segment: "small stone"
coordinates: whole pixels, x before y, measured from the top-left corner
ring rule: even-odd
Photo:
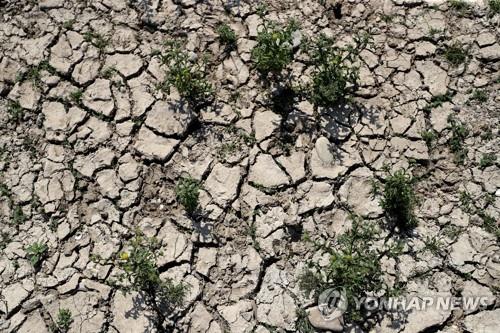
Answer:
[[[467,316],[463,321],[466,331],[470,332],[485,333],[497,333],[500,326],[500,309],[496,309],[489,311],[483,311],[476,314]]]
[[[120,292],[116,292],[114,297],[111,309],[113,316],[112,326],[116,328],[120,332],[148,332],[154,326],[150,319],[152,316],[147,309],[145,302],[140,293],[134,292],[126,294]],[[134,313],[134,316],[129,314]]]
[[[143,64],[141,59],[139,56],[132,54],[115,54],[110,56],[106,59],[104,67],[115,68],[119,72],[126,78],[129,78],[134,75],[137,74],[142,67]]]
[[[436,46],[428,41],[424,41],[417,44],[415,48],[415,55],[421,57],[426,57],[434,54],[436,50]]]
[[[111,116],[114,108],[114,103],[110,87],[110,81],[102,79],[98,79],[84,91],[82,102],[85,106],[93,110],[106,116]]]
[[[448,86],[449,78],[447,74],[443,69],[436,65],[431,61],[417,61],[416,66],[417,70],[423,75],[425,84],[429,89],[430,93],[435,96],[440,95],[444,95],[448,90]]]
[[[267,138],[280,126],[281,120],[281,116],[271,111],[266,111],[262,112],[256,112],[254,118],[254,123],[253,125],[255,133],[255,137],[257,141],[261,141]]]
[[[241,179],[241,172],[240,167],[236,166],[231,168],[219,163],[212,170],[204,185],[204,187],[211,195],[214,201],[220,205],[225,206],[234,200],[237,194],[237,189]]]
[[[164,161],[168,159],[173,153],[175,148],[178,144],[180,140],[165,138],[157,135],[150,130],[144,126],[142,126],[137,135],[135,145],[134,143],[134,148],[148,159],[154,159]]]
[[[173,101],[159,101],[154,104],[148,114],[145,123],[147,126],[167,136],[181,136],[185,134],[190,124],[194,118],[192,112],[186,103],[179,100]]]
[[[314,307],[308,310],[308,319],[312,326],[318,329],[323,330],[328,330],[334,332],[343,332],[343,326],[340,318],[337,318],[329,320],[325,319],[317,307]]]
[[[479,55],[477,56],[483,60],[490,61],[494,61],[500,59],[500,44],[494,44],[494,45],[482,48],[479,51]]]
[[[288,184],[289,183],[288,178],[285,173],[281,170],[274,160],[271,155],[265,154],[261,154],[257,156],[255,164],[250,167],[249,180],[257,185],[261,185],[265,187],[276,187]]]

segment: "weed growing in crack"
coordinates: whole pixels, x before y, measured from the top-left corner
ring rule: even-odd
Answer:
[[[34,242],[26,248],[25,252],[26,251],[28,259],[32,265],[35,269],[38,269],[45,258],[47,256],[48,248],[46,244],[41,242]]]
[[[384,210],[387,217],[399,227],[401,231],[406,231],[412,229],[417,226],[418,222],[414,214],[414,211],[417,200],[413,187],[414,179],[404,170],[398,170],[386,177],[383,189],[383,195],[380,201],[380,205]]]
[[[433,109],[442,106],[443,103],[452,101],[452,95],[449,91],[445,94],[433,96],[432,97],[428,105],[425,106],[423,110],[428,113]]]
[[[102,70],[101,73],[102,78],[107,79],[111,79],[117,72],[116,68],[113,66],[109,66],[111,67],[107,67]]]
[[[470,193],[465,190],[461,192],[460,191],[460,195],[459,199],[463,210],[468,213],[472,213],[473,212],[475,208],[473,203],[473,199]]]
[[[308,318],[308,314],[303,308],[299,308],[296,313],[297,317],[297,319],[295,325],[296,331],[300,333],[315,333],[316,331],[309,321]]]
[[[57,328],[57,332],[65,333],[68,332],[72,322],[73,322],[72,315],[71,311],[68,309],[62,308],[58,311],[56,323]]]
[[[428,235],[424,241],[424,250],[428,251],[435,255],[439,255],[441,252],[442,244],[440,240],[435,237],[430,237]]]
[[[468,57],[468,51],[464,48],[462,44],[458,42],[456,42],[446,47],[444,52],[444,56],[447,61],[453,66],[459,66],[460,64],[465,63]]]
[[[22,120],[24,113],[23,109],[19,103],[20,102],[14,101],[10,101],[8,104],[7,108],[7,112],[9,116],[9,120],[15,123],[19,123]]]
[[[488,4],[490,13],[494,15],[495,14],[500,14],[500,0],[489,0]]]
[[[188,214],[191,214],[195,212],[198,206],[198,204],[200,185],[196,179],[189,177],[185,178],[182,178],[178,183],[176,187],[176,197],[178,202],[183,205]]]
[[[484,169],[490,166],[493,166],[495,163],[497,159],[497,157],[495,154],[491,153],[488,153],[483,155],[479,163],[479,167],[482,169]]]
[[[159,88],[168,94],[172,86],[176,88],[180,95],[188,101],[192,106],[197,107],[211,101],[211,95],[213,91],[212,86],[206,79],[206,60],[204,56],[202,62],[198,61],[192,61],[190,55],[186,52],[181,50],[181,45],[179,41],[172,40],[165,43],[166,51],[160,57],[162,62],[168,68],[164,82],[160,84]]]
[[[26,217],[21,206],[17,205],[19,206],[15,206],[12,213],[12,217],[11,221],[12,225],[19,225],[23,224],[26,220]]]
[[[83,34],[84,41],[90,43],[100,51],[102,52],[109,44],[109,40],[100,34],[92,30],[88,31]]]
[[[488,232],[492,234],[498,239],[500,240],[500,227],[498,223],[494,218],[487,214],[483,212],[479,212],[478,215],[480,216],[483,221],[483,228]]]
[[[44,60],[37,65],[30,66],[26,71],[22,72],[17,75],[16,81],[20,82],[25,81],[31,81],[35,87],[40,87],[42,83],[41,79],[43,71],[53,74],[57,71],[49,64],[49,62]]]
[[[393,23],[395,16],[396,15],[390,14],[381,13],[379,17],[383,21],[387,24]]]
[[[458,120],[451,114],[448,118],[448,122],[451,133],[451,137],[448,142],[451,151],[455,157],[455,162],[458,164],[464,164],[467,155],[468,149],[463,146],[464,141],[469,136],[469,131],[467,127]]]
[[[356,304],[355,300],[368,295],[372,292],[377,292],[388,289],[383,282],[379,253],[372,248],[379,234],[373,225],[353,216],[352,228],[338,238],[333,247],[321,245],[317,246],[331,256],[328,265],[323,268],[313,262],[299,277],[299,288],[308,296],[312,294],[315,298],[324,291],[331,288],[344,289],[349,304]],[[363,309],[357,309],[349,306],[344,314],[344,319],[349,322],[362,320]]]
[[[237,37],[235,32],[228,24],[222,23],[224,24],[220,24],[217,28],[217,32],[219,36],[220,41],[227,46],[227,47],[232,48],[236,45]]]
[[[0,231],[0,251],[3,251],[12,240],[11,236],[8,232],[4,231]]]
[[[422,138],[425,142],[427,146],[429,149],[432,148],[434,143],[437,139],[437,135],[435,131],[431,130],[427,130],[420,133]]]
[[[292,34],[299,29],[296,21],[290,21],[286,26],[282,27],[276,23],[271,21],[265,21],[262,26],[262,30],[258,32],[257,43],[251,52],[251,57],[255,67],[261,74],[266,75],[270,73],[278,74],[291,63],[293,56]]]
[[[453,225],[447,225],[443,230],[443,235],[449,238],[450,240],[455,241],[457,240],[460,235],[463,231],[461,227]]]
[[[317,39],[310,41],[305,47],[310,58],[311,63],[313,67],[312,76],[312,82],[308,89],[308,94],[311,101],[316,107],[330,107],[340,102],[347,100],[356,89],[357,81],[359,77],[359,69],[353,65],[358,59],[359,52],[366,47],[370,40],[368,35],[359,36],[355,37],[355,45],[350,45],[346,47],[340,47],[335,45],[335,39],[321,34]]]
[[[0,184],[0,197],[3,197],[10,198],[11,192],[9,188],[5,184],[1,183]]]
[[[473,101],[479,103],[485,103],[487,102],[489,97],[487,92],[485,90],[477,89],[473,91],[473,92],[469,99],[469,101]]]
[[[71,30],[72,29],[75,22],[75,19],[69,19],[71,20],[64,21],[62,25],[63,28],[67,30]]]
[[[463,15],[464,14],[471,9],[471,6],[467,1],[463,0],[448,0],[447,2],[450,9],[451,9]]]
[[[80,89],[78,89],[70,93],[69,97],[71,101],[73,101],[76,105],[80,105],[82,101],[83,93],[84,92]]]
[[[162,327],[167,316],[173,312],[177,307],[182,305],[189,289],[188,285],[181,283],[176,283],[171,279],[161,279],[159,271],[156,263],[157,257],[161,254],[157,240],[153,238],[147,238],[138,230],[134,237],[129,243],[129,251],[119,253],[118,264],[119,268],[125,272],[117,277],[121,288],[126,293],[132,291],[136,291],[142,293],[145,298],[146,304],[152,308],[157,317],[157,323],[158,327]]]

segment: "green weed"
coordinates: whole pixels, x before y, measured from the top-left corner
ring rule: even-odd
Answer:
[[[324,291],[331,288],[343,289],[347,298],[348,304],[355,304],[355,299],[359,299],[373,292],[377,292],[384,289],[379,254],[371,248],[379,235],[373,225],[353,217],[352,228],[338,238],[333,247],[322,247],[323,251],[331,256],[328,265],[322,268],[314,263],[299,276],[299,288],[308,296],[312,294],[316,297]],[[350,305],[344,314],[344,319],[349,322],[362,320],[362,310]]]
[[[35,269],[39,268],[40,265],[47,255],[48,249],[47,245],[44,243],[38,242],[34,242],[26,248],[26,251],[28,259],[32,265]]]
[[[479,103],[483,103],[487,102],[489,97],[487,92],[484,90],[478,89],[474,90],[474,91],[469,99],[470,101],[474,101]]]
[[[260,73],[266,75],[269,73],[279,74],[292,60],[293,56],[292,39],[292,35],[298,28],[296,21],[291,21],[284,27],[278,26],[275,22],[265,21],[262,28],[258,33],[256,46],[251,50],[251,57],[255,67]]]
[[[24,115],[24,111],[19,102],[15,101],[10,101],[8,104],[7,108],[7,112],[11,121],[15,123],[19,123],[22,119]]]
[[[58,329],[61,333],[67,333],[73,321],[71,311],[68,309],[62,308],[58,311],[56,324]]]
[[[219,35],[220,42],[231,48],[236,44],[237,38],[235,31],[228,25],[224,23],[220,24],[217,28],[217,32]]]
[[[484,169],[490,166],[494,166],[497,159],[497,156],[493,153],[488,153],[483,155],[479,163],[479,167],[482,169]]]
[[[212,90],[212,86],[206,79],[206,64],[204,60],[202,65],[199,61],[192,62],[188,53],[181,50],[181,45],[179,41],[169,41],[165,43],[166,47],[166,52],[160,56],[162,63],[166,65],[168,69],[166,75],[165,81],[160,85],[160,89],[169,94],[172,86],[176,88],[180,95],[188,101],[193,106],[197,107],[210,101]]]
[[[495,14],[499,14],[500,12],[500,0],[489,0],[488,4],[490,12],[490,13]]]
[[[198,181],[190,177],[182,178],[178,183],[176,187],[176,197],[178,202],[182,204],[188,213],[191,214],[195,212],[198,206],[199,193],[200,185]]]
[[[399,170],[391,174],[389,174],[385,181],[383,188],[383,196],[380,201],[380,205],[384,210],[388,218],[396,224],[403,231],[411,229],[417,226],[418,222],[414,214],[414,209],[417,201],[415,193],[413,189],[413,178],[407,174],[405,170]]]
[[[130,251],[120,252],[118,260],[118,266],[125,272],[118,277],[118,281],[122,283],[120,288],[127,293],[132,290],[140,292],[145,296],[146,304],[150,306],[157,316],[157,327],[162,327],[166,318],[174,311],[176,307],[181,306],[186,296],[189,289],[189,285],[182,283],[175,283],[171,278],[162,279],[156,263],[158,256],[161,255],[159,244],[156,239],[146,237],[138,230],[134,237],[129,243]]]
[[[359,52],[368,44],[369,40],[368,35],[355,37],[355,45],[350,45],[346,47],[340,47],[335,45],[335,39],[322,35],[321,34],[318,38],[310,42],[306,47],[308,53],[313,67],[312,76],[312,83],[309,89],[310,100],[317,107],[330,107],[340,102],[347,100],[356,88],[357,81],[359,77],[358,70],[353,64],[357,60]]]
[[[469,131],[467,127],[458,120],[451,114],[448,118],[448,122],[451,133],[451,137],[448,142],[451,151],[455,157],[455,162],[458,164],[463,164],[467,155],[468,149],[462,146],[469,133]]]
[[[462,44],[458,42],[455,42],[447,47],[444,52],[445,59],[453,66],[457,66],[463,63],[465,63],[468,57],[468,51],[464,48]]]

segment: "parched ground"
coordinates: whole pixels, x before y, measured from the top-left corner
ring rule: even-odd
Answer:
[[[369,32],[374,41],[360,56],[360,85],[352,105],[316,112],[307,100],[288,100],[287,108],[275,108],[268,97],[278,88],[261,81],[249,57],[262,21],[257,14],[257,2],[243,2],[225,11],[223,1],[170,0],[142,2],[119,0],[60,0],[18,1],[0,0],[0,226],[0,332],[50,332],[60,308],[71,310],[73,321],[68,332],[154,332],[154,318],[138,293],[124,295],[109,283],[119,272],[115,260],[137,228],[160,241],[162,253],[157,262],[162,277],[190,284],[189,292],[175,322],[176,332],[297,332],[297,310],[313,305],[298,288],[298,278],[307,263],[325,261],[302,236],[307,235],[317,241],[330,241],[349,227],[351,212],[370,220],[383,219],[383,210],[371,191],[374,180],[384,181],[386,164],[391,170],[406,169],[416,177],[418,227],[404,241],[403,254],[382,264],[387,279],[403,281],[409,294],[488,295],[488,305],[480,309],[412,312],[403,320],[392,322],[389,315],[371,324],[373,332],[497,332],[500,325],[500,253],[498,225],[500,210],[499,132],[500,98],[500,14],[490,15],[485,4],[479,3],[467,14],[450,9],[446,3],[432,6],[417,0],[345,1],[340,8],[320,1],[268,1],[268,19],[280,22],[296,19],[301,27],[293,42],[323,33],[347,44],[357,32]],[[214,102],[195,113],[174,94],[167,95],[156,88],[167,71],[157,56],[166,38],[186,37],[186,49],[193,54],[209,53],[210,79],[214,87]],[[192,219],[176,201],[175,188],[178,180],[189,175],[201,182],[200,214]],[[450,114],[470,130],[466,138],[459,142],[466,155],[461,165],[450,148]],[[221,22],[227,22],[238,35],[237,48],[229,52],[220,44],[216,29]],[[37,271],[28,260],[26,248],[35,241],[48,245],[48,253]],[[444,57],[448,46],[463,45],[466,61],[453,67]],[[299,82],[310,73],[298,51],[289,71]],[[435,141],[424,141],[422,133],[435,133]],[[442,94],[450,97],[438,103]]]

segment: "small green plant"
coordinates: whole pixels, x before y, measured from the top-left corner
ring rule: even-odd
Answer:
[[[309,321],[308,318],[308,314],[305,309],[301,308],[299,308],[296,312],[297,319],[295,324],[296,332],[301,333],[315,333],[316,331]]]
[[[448,0],[448,6],[453,10],[461,14],[464,14],[471,9],[471,7],[469,3],[467,1],[463,0]]]
[[[193,62],[187,52],[182,51],[180,42],[172,40],[165,43],[166,48],[166,52],[160,56],[162,63],[166,65],[168,69],[166,75],[165,81],[158,87],[162,90],[169,94],[172,86],[176,88],[180,95],[185,98],[195,107],[202,105],[210,101],[212,92],[212,87],[206,78],[206,57],[200,65],[199,61]]]
[[[258,32],[257,43],[250,53],[255,67],[261,74],[266,75],[270,73],[278,74],[291,62],[293,57],[292,35],[298,28],[296,21],[291,21],[284,27],[278,26],[275,22],[265,21],[262,26],[262,30]]]
[[[385,22],[387,24],[392,23],[394,19],[395,15],[390,14],[386,14],[382,13],[380,15],[381,20]]]
[[[428,32],[428,38],[433,39],[435,39],[439,37],[442,32],[443,31],[437,28],[431,27]]]
[[[46,244],[44,243],[38,242],[34,242],[26,248],[26,250],[27,256],[30,262],[35,269],[39,268],[42,262],[45,258],[47,254],[48,248]]]
[[[311,262],[308,267],[299,277],[299,287],[307,297],[313,294],[315,298],[327,289],[334,288],[344,291],[348,304],[356,304],[355,301],[367,296],[372,292],[376,292],[387,289],[382,278],[382,271],[380,263],[380,253],[373,249],[373,245],[379,236],[379,233],[373,225],[356,217],[352,217],[353,221],[351,229],[337,238],[336,243],[332,246],[317,245],[319,248],[330,256],[329,262],[325,268]],[[344,319],[349,322],[362,320],[362,310],[354,306],[349,306],[344,314]]]
[[[101,51],[102,51],[108,46],[109,42],[110,41],[100,34],[92,30],[89,30],[83,34],[84,41],[88,42]]]
[[[472,93],[472,94],[469,100],[472,101],[474,101],[480,103],[484,103],[488,101],[488,94],[485,90],[477,89]]]
[[[111,67],[107,67],[102,70],[101,73],[102,78],[109,79],[114,76],[117,72],[116,68],[113,66],[109,66]]]
[[[421,136],[422,138],[425,142],[428,148],[431,148],[436,140],[437,138],[436,132],[435,132],[432,130],[429,130],[421,132]]]
[[[19,206],[15,206],[12,213],[12,224],[15,225],[19,225],[23,224],[26,220],[26,217],[21,206],[17,205]]]
[[[75,19],[69,19],[71,20],[64,21],[62,27],[63,25],[63,28],[67,30],[71,30],[72,29],[75,22]]]
[[[479,167],[482,169],[484,169],[495,164],[497,157],[494,153],[488,153],[483,155],[479,163]]]
[[[170,314],[179,306],[183,303],[189,289],[188,284],[176,283],[171,278],[162,279],[156,263],[157,258],[161,253],[158,241],[154,238],[146,238],[141,231],[136,231],[134,237],[128,244],[129,250],[120,253],[118,257],[118,266],[122,269],[124,273],[118,276],[119,287],[126,293],[132,291],[140,292],[144,295],[146,304],[152,308],[157,317],[157,324],[158,328],[162,328],[166,318]]]
[[[446,102],[451,102],[453,97],[451,93],[447,92],[446,94],[432,96],[430,101],[428,105],[425,106],[423,110],[428,113],[433,109],[441,106]]]
[[[76,91],[71,92],[69,96],[72,101],[77,105],[80,105],[82,101],[83,93],[84,92],[80,89],[74,90]]]
[[[228,24],[222,23],[224,24],[220,24],[217,28],[217,33],[219,34],[219,38],[221,42],[229,47],[234,47],[235,44],[237,40],[237,37],[235,32]]]
[[[12,240],[10,235],[8,232],[4,231],[0,231],[0,251],[4,250],[11,241]]]
[[[263,18],[268,12],[268,5],[264,2],[259,2],[256,8],[256,12],[259,17]]]
[[[426,250],[430,252],[435,255],[436,255],[440,254],[442,245],[441,241],[435,237],[430,237],[428,235],[424,241],[424,250]]]
[[[58,311],[56,324],[59,331],[59,332],[64,333],[68,332],[72,322],[73,322],[72,315],[71,311],[68,309],[62,308]]]
[[[451,151],[455,157],[455,162],[458,164],[463,164],[467,155],[468,151],[463,145],[464,141],[469,136],[469,131],[467,127],[458,120],[451,114],[448,118],[448,122],[451,133],[451,137],[448,142]]]
[[[335,45],[335,39],[326,36],[322,34],[316,39],[310,42],[306,47],[308,53],[313,67],[312,76],[312,82],[309,88],[309,93],[310,99],[316,107],[330,107],[349,98],[351,93],[355,91],[358,78],[358,68],[353,65],[356,61],[361,50],[365,48],[369,41],[369,35],[355,36],[355,45],[350,45],[346,47],[340,47]]]
[[[499,239],[500,239],[500,226],[496,220],[494,218],[487,214],[483,212],[479,212],[479,216],[482,218],[483,222],[483,228],[488,232],[494,235]]]
[[[9,188],[5,184],[1,183],[0,184],[0,197],[3,197],[10,198],[11,192]]]
[[[489,0],[488,4],[490,12],[490,13],[495,14],[499,14],[500,12],[500,0]]]
[[[480,135],[480,136],[482,140],[489,141],[493,139],[493,132],[491,128],[488,127],[484,128],[484,127],[481,129],[485,131]]]
[[[445,59],[453,66],[457,66],[463,63],[465,63],[468,57],[468,51],[464,48],[462,44],[458,42],[456,42],[446,47],[446,48],[444,52]]]
[[[381,206],[390,220],[399,226],[400,230],[405,231],[416,227],[418,223],[414,214],[414,210],[417,200],[413,187],[414,179],[403,170],[397,170],[396,172],[389,174],[385,181],[383,189],[383,195],[380,201]]]
[[[7,108],[7,112],[9,115],[9,119],[14,122],[17,123],[21,120],[22,120],[24,113],[23,109],[19,103],[20,102],[14,101],[10,101],[8,104]]]
[[[465,190],[460,192],[460,196],[459,199],[463,210],[468,213],[473,213],[476,207],[475,207],[473,203],[473,199],[470,193]]]
[[[189,214],[191,214],[195,212],[198,206],[199,193],[200,185],[198,181],[190,177],[182,178],[178,183],[176,187],[176,197],[179,203],[181,203]]]
[[[21,82],[22,81],[31,81],[36,87],[40,87],[42,82],[41,80],[42,72],[45,71],[51,74],[53,74],[57,71],[50,65],[48,61],[44,60],[39,63],[39,64],[28,67],[26,71],[22,72],[17,75],[17,81]]]

